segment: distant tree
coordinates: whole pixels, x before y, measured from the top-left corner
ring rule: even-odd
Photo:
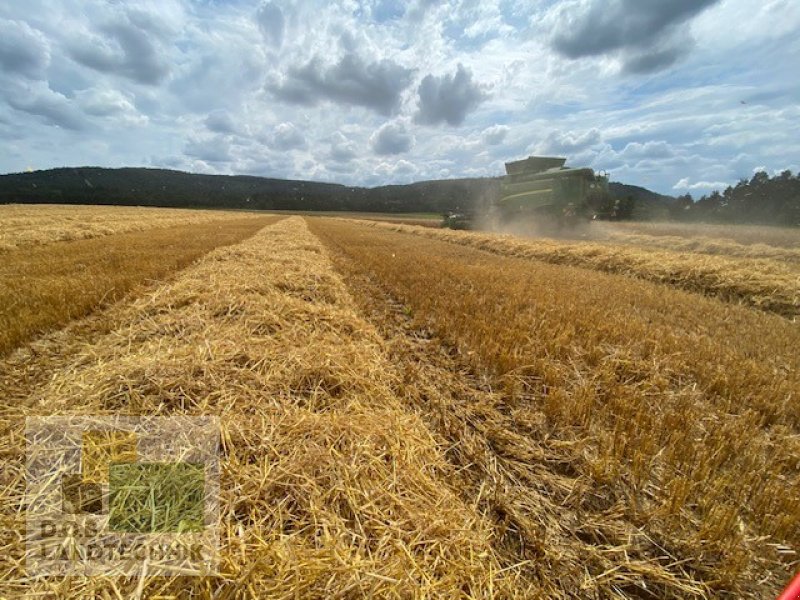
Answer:
[[[679,197],[673,207],[673,216],[677,218],[680,213],[688,220],[702,220],[739,223],[756,223],[786,225],[800,225],[800,178],[793,176],[791,171],[787,170],[771,178],[765,171],[756,172],[749,180],[741,179],[734,187],[728,186],[721,194],[716,190],[691,205],[687,204],[685,196]]]

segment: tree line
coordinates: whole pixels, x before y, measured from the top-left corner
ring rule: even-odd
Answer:
[[[134,168],[110,169],[95,167],[76,167],[4,175],[0,175],[0,203],[43,203],[132,205],[195,208],[217,208],[262,210],[345,211],[399,213],[415,212],[443,214],[454,212],[484,213],[500,195],[501,177],[451,179],[367,188],[330,183],[245,176],[207,175],[160,169]],[[648,218],[653,208],[667,206],[674,198],[657,194],[643,188],[613,182],[609,185],[613,196],[601,214],[614,212],[617,218]]]
[[[790,170],[786,170],[772,178],[764,171],[756,172],[750,180],[742,179],[734,186],[729,186],[721,192],[716,190],[696,200],[689,194],[679,196],[670,208],[670,216],[675,219],[685,221],[696,221],[800,226],[800,174],[794,176]]]

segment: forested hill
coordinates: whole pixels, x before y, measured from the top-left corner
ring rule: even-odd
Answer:
[[[111,204],[183,207],[307,210],[339,210],[389,212],[440,212],[459,209],[464,210],[495,193],[500,188],[498,179],[463,179],[421,182],[405,185],[392,185],[373,188],[351,187],[337,184],[246,176],[203,175],[169,170],[137,168],[108,169],[92,167],[50,169],[49,170],[0,176],[0,202]]]
[[[244,208],[270,210],[340,210],[382,212],[441,212],[480,210],[499,195],[500,178],[482,178],[427,181],[404,185],[391,185],[372,188],[352,187],[337,184],[246,176],[201,175],[169,170],[137,168],[108,169],[93,167],[56,169],[18,174],[0,175],[0,202],[110,204],[185,207]],[[631,195],[643,208],[667,203],[673,199],[642,188],[611,183],[611,192],[621,197]]]

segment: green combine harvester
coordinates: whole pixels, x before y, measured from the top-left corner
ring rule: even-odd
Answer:
[[[500,226],[527,217],[532,217],[558,226],[573,227],[581,222],[590,220],[600,212],[609,210],[610,198],[607,175],[596,173],[590,168],[565,168],[566,158],[556,157],[532,157],[522,160],[505,163],[506,175],[501,185],[501,195],[493,208]]]
[[[501,184],[500,196],[493,202],[488,219],[483,219],[492,227],[504,227],[511,224],[533,221],[541,225],[557,228],[573,228],[596,217],[614,218],[618,205],[610,195],[607,174],[595,173],[590,167],[576,168],[565,167],[566,158],[532,156],[526,159],[505,163],[506,174]],[[442,225],[455,229],[472,229],[475,221],[474,215],[466,213],[448,213]]]

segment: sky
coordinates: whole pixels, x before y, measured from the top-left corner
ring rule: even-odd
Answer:
[[[613,179],[673,195],[692,193],[695,197],[752,176],[755,170],[800,170],[800,2],[793,0],[353,0],[339,1],[154,0],[150,1],[4,0],[0,6],[0,173],[68,166],[157,167],[203,173],[244,174],[371,186],[433,179],[503,175],[505,162],[533,154],[566,156],[570,165],[606,170]]]

